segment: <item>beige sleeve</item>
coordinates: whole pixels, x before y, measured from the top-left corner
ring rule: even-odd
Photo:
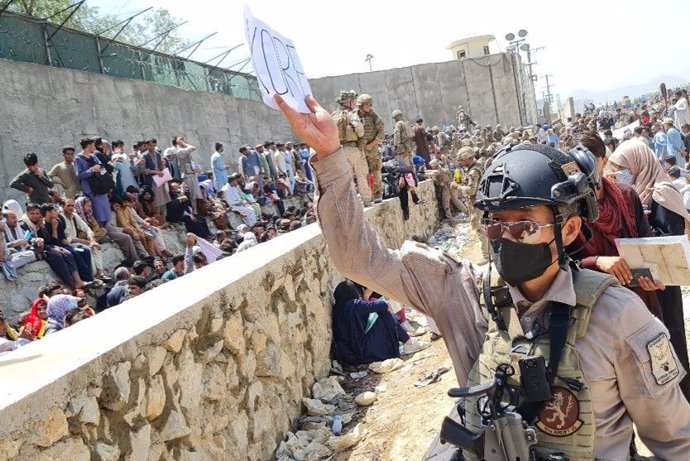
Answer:
[[[668,460],[685,459],[690,451],[690,406],[684,397],[678,384],[686,373],[679,361],[668,339],[669,333],[665,326],[648,311],[640,299],[634,295],[622,301],[625,308],[620,310],[621,314],[618,319],[611,319],[614,334],[618,334],[614,341],[613,363],[616,373],[620,396],[636,427],[641,440],[657,457]]]

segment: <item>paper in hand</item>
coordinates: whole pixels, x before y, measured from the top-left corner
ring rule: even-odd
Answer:
[[[301,113],[311,113],[304,100],[306,96],[311,94],[310,86],[292,41],[282,36],[267,25],[253,16],[248,6],[245,6],[245,28],[247,43],[250,50],[252,62],[258,81],[259,87],[264,103],[273,108],[278,109],[273,99],[273,95],[280,94],[287,104],[295,110]]]

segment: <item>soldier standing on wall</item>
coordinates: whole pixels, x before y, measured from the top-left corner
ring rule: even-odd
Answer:
[[[473,147],[465,146],[460,149],[457,155],[459,164],[462,168],[461,177],[460,192],[467,206],[468,212],[468,216],[470,219],[471,225],[475,232],[481,243],[481,248],[484,261],[488,261],[489,257],[488,250],[488,243],[480,227],[481,213],[474,209],[472,205],[475,201],[476,196],[479,183],[483,173],[481,165],[476,161]]]
[[[414,152],[414,145],[413,138],[414,134],[408,121],[404,119],[402,112],[399,110],[394,110],[391,115],[394,121],[393,135],[394,141],[394,146],[396,154],[401,156],[409,165],[413,165],[412,157]]]
[[[456,112],[457,126],[458,130],[469,131],[475,127],[476,127],[476,123],[472,119],[469,114],[466,113],[463,106],[459,105]]]
[[[369,168],[369,172],[373,177],[373,199],[374,203],[380,203],[382,200],[382,186],[381,181],[382,159],[378,149],[379,144],[384,140],[386,135],[383,120],[373,111],[373,100],[371,96],[367,94],[362,94],[357,97],[356,103],[358,110],[358,114],[364,126],[363,149]]]
[[[442,166],[438,159],[432,159],[429,163],[430,169],[425,172],[426,176],[434,179],[436,184],[440,190],[441,203],[446,219],[451,220],[453,216],[452,213],[451,204],[459,211],[464,212],[468,211],[467,207],[462,203],[451,189],[452,177],[450,172],[446,167]]]
[[[337,126],[340,143],[344,150],[349,164],[355,177],[357,190],[363,202],[365,207],[371,206],[372,196],[368,180],[368,171],[367,161],[360,147],[364,134],[364,126],[358,114],[354,109],[357,93],[353,90],[347,91],[341,90],[335,101],[341,106],[330,115]]]

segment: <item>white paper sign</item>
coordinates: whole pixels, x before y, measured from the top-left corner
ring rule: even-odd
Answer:
[[[302,113],[311,113],[303,99],[311,93],[310,86],[292,41],[282,36],[267,25],[253,16],[249,8],[245,5],[245,29],[247,42],[258,81],[259,87],[264,101],[270,108],[279,109],[272,98],[276,94],[281,95],[288,105]]]
[[[173,178],[172,177],[168,168],[164,168],[166,169],[162,170],[163,175],[161,176],[155,175],[151,176],[153,177],[154,184],[158,187],[171,180]]]

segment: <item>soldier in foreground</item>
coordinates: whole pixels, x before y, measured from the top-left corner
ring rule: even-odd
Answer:
[[[536,443],[529,448],[535,459],[606,460],[628,460],[634,422],[642,442],[660,459],[685,460],[690,452],[690,407],[677,385],[685,374],[669,342],[667,328],[648,311],[640,299],[610,276],[574,267],[563,248],[577,237],[583,220],[595,221],[599,213],[594,189],[598,183],[591,154],[578,149],[567,154],[546,146],[518,146],[498,156],[483,176],[476,205],[486,216],[484,227],[491,244],[492,260],[505,283],[494,288],[471,261],[455,260],[439,249],[408,241],[398,250],[389,250],[363,216],[332,118],[310,95],[306,100],[312,114],[298,114],[276,95],[276,101],[298,135],[318,152],[312,160],[318,179],[319,220],[332,260],[342,275],[430,315],[440,328],[461,386],[492,383],[498,370],[507,380],[509,391],[504,396],[514,402],[524,421],[536,432]],[[474,398],[467,399],[467,430],[477,431],[481,424]],[[524,363],[536,365],[525,374],[527,383],[537,382],[538,386],[523,386],[520,376]]]
[[[354,107],[357,94],[354,90],[348,91],[341,91],[336,100],[340,107],[330,115],[336,125],[339,141],[344,151],[352,173],[356,180],[356,186],[365,207],[371,206],[372,196],[368,180],[368,168],[366,159],[360,147],[362,139],[364,135],[364,127],[362,122]]]
[[[373,109],[373,100],[371,96],[367,94],[362,94],[357,97],[356,103],[358,115],[364,126],[364,134],[362,140],[362,150],[365,155],[370,173],[373,177],[373,188],[372,190],[374,203],[381,203],[383,198],[381,173],[382,167],[382,157],[378,150],[379,144],[384,141],[386,135],[383,121]]]

